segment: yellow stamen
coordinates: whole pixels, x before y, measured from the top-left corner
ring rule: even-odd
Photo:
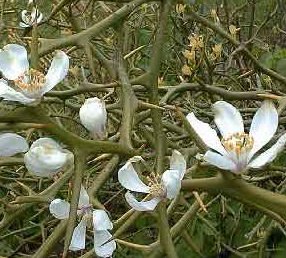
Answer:
[[[30,93],[38,91],[41,89],[46,81],[45,77],[42,73],[37,70],[33,69],[30,69],[27,73],[18,77],[18,79],[14,80],[15,86],[21,90],[25,92],[29,92]],[[27,80],[24,79],[28,78],[27,79]]]
[[[252,149],[253,145],[254,142],[253,137],[248,134],[244,133],[236,133],[227,138],[223,138],[222,141],[221,141],[226,150],[230,152],[232,151],[236,153],[236,155],[241,155],[241,153],[249,152]]]
[[[166,191],[165,187],[161,184],[159,179],[160,177],[159,175],[152,172],[150,175],[151,176],[147,176],[148,184],[150,187],[150,194],[154,197],[160,197],[164,198],[166,195]]]

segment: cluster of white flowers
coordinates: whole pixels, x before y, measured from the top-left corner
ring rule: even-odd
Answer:
[[[22,46],[15,44],[7,44],[0,52],[0,71],[3,77],[0,81],[0,97],[7,101],[19,102],[26,105],[33,104],[39,104],[43,95],[50,90],[66,77],[69,67],[69,57],[62,51],[58,51],[52,61],[49,70],[45,76],[39,71],[33,69],[29,69],[28,55],[26,49]],[[24,163],[26,168],[32,175],[40,177],[50,177],[63,170],[69,165],[73,165],[73,154],[69,151],[63,148],[51,138],[41,138],[33,142],[30,148],[25,138],[19,135],[12,133],[4,133],[0,135],[0,156],[3,157],[11,156],[20,153],[24,153]],[[74,231],[70,246],[70,250],[77,251],[85,248],[85,238],[86,228],[93,223],[93,230],[95,238],[94,249],[97,255],[101,257],[110,257],[115,249],[116,244],[108,230],[112,229],[112,224],[104,210],[93,210],[86,190],[82,187],[79,200],[78,209],[78,214],[82,219]],[[83,125],[90,133],[93,138],[98,139],[104,139],[107,116],[104,101],[95,97],[86,100],[80,110],[80,120]],[[63,219],[68,218],[70,208],[68,202],[60,199],[54,199],[50,205],[50,211],[56,218]],[[30,18],[27,18],[27,11],[22,11],[22,18],[26,25],[32,26],[34,22],[40,22],[42,15],[38,16],[37,10],[33,9]]]
[[[228,170],[237,174],[245,171],[249,168],[259,168],[272,161],[283,148],[286,142],[286,133],[282,135],[274,145],[262,153],[259,151],[269,142],[276,132],[278,124],[278,113],[272,101],[264,101],[254,116],[249,132],[245,132],[242,118],[238,110],[228,102],[219,101],[213,105],[215,116],[214,120],[223,139],[218,138],[217,132],[207,124],[197,119],[194,113],[190,113],[187,118],[194,130],[210,150],[203,155],[203,159],[212,165],[224,170]],[[8,101],[15,101],[24,104],[39,103],[43,95],[50,90],[66,77],[69,67],[69,58],[62,50],[57,52],[46,75],[29,67],[27,52],[24,47],[16,44],[8,44],[0,52],[0,71],[3,77],[0,81],[0,97]],[[133,165],[136,162],[145,162],[141,156],[132,157],[118,172],[118,179],[121,185],[129,191],[125,195],[127,203],[134,209],[138,211],[153,211],[159,202],[175,198],[180,192],[182,180],[186,171],[186,161],[179,151],[173,150],[170,160],[170,168],[161,175],[153,173],[141,180]],[[2,133],[0,137],[0,156],[5,157],[24,152],[24,162],[27,169],[31,174],[41,177],[50,177],[63,170],[69,165],[73,165],[73,154],[52,139],[48,138],[41,138],[33,142],[30,148],[26,140],[22,136],[12,133]],[[86,190],[81,186],[77,212],[80,221],[74,230],[69,249],[73,251],[84,249],[87,228],[92,228],[94,235],[94,249],[96,254],[101,257],[110,257],[116,248],[116,243],[109,231],[113,226],[107,214],[104,210],[93,209]],[[107,112],[103,100],[94,97],[85,100],[79,111],[80,122],[90,133],[94,139],[103,139],[106,135]],[[59,219],[68,219],[70,211],[70,205],[67,201],[60,199],[54,199],[49,206],[50,214]],[[33,10],[29,19],[24,23],[30,25],[38,21],[43,16],[38,14],[37,10]],[[144,200],[138,201],[130,191],[147,194]],[[23,21],[27,13],[23,10],[22,15]]]

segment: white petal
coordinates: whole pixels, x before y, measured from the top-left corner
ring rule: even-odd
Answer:
[[[29,69],[29,65],[27,57],[27,53],[26,49],[22,46],[15,44],[9,44],[4,47],[2,51],[0,51],[0,70],[3,74],[8,80],[13,80],[17,79],[20,75],[24,75],[22,74]]]
[[[69,248],[69,250],[76,251],[80,250],[85,249],[86,230],[86,223],[83,218],[75,228],[72,237],[71,242]]]
[[[103,138],[105,134],[107,118],[107,112],[105,106],[105,102],[95,97],[94,98],[90,98],[86,99],[84,103],[81,107],[79,112],[80,120],[82,124],[87,130],[91,132],[94,137],[99,136],[96,138]]]
[[[5,80],[1,79],[0,80],[0,98],[2,98],[5,100],[10,101],[14,101],[19,102],[23,104],[28,104],[36,101],[36,99],[31,98],[27,97],[23,94],[22,93],[15,90],[12,87],[8,86],[7,82]]]
[[[37,14],[38,16],[38,12],[37,8],[33,7],[32,11],[30,15],[31,19],[31,24],[33,24],[36,20]]]
[[[186,167],[187,167],[185,158],[184,157],[179,151],[175,150],[173,150],[172,155],[170,161],[170,170],[176,170],[180,172],[180,179],[183,179],[184,175],[186,171]]]
[[[249,159],[259,150],[266,144],[268,143],[275,133],[277,129],[278,123],[278,114],[276,109],[274,105],[271,101],[263,101],[262,105],[258,110],[254,116],[251,125],[249,134],[253,137],[254,141],[254,144],[249,156]]]
[[[50,213],[56,218],[59,219],[66,219],[69,217],[70,205],[67,201],[60,199],[55,199],[50,203],[49,208]]]
[[[164,172],[162,176],[162,183],[166,189],[166,196],[168,199],[172,199],[176,197],[178,194],[181,188],[181,176],[180,171],[176,170],[168,170]]]
[[[93,209],[93,222],[94,230],[107,230],[107,229],[111,230],[113,227],[113,225],[109,218],[107,214],[104,210],[95,209],[94,211]]]
[[[45,77],[46,80],[45,84],[42,89],[42,95],[50,90],[65,78],[68,72],[69,66],[69,57],[62,51],[58,50],[56,54],[53,59],[47,74]]]
[[[29,151],[24,155],[24,162],[29,172],[37,176],[43,177],[47,177],[51,176],[56,173],[62,168],[64,167],[69,159],[70,155],[69,153],[64,151],[56,142],[51,139],[47,138],[40,138],[34,142],[31,146]]]
[[[233,162],[228,158],[212,151],[207,151],[204,156],[204,160],[209,163],[221,169],[225,170],[236,171],[237,168],[235,163]]]
[[[186,118],[189,122],[197,134],[208,147],[217,151],[222,154],[226,153],[226,152],[219,139],[215,130],[211,128],[209,124],[203,122],[197,119],[194,113],[189,113]]]
[[[259,168],[272,161],[276,158],[277,154],[282,151],[286,142],[286,134],[283,134],[273,146],[261,154],[256,158],[252,161],[250,162],[248,166],[254,168]]]
[[[19,25],[20,27],[25,28],[31,27],[31,26],[26,24],[22,22],[20,22]]]
[[[40,23],[43,17],[43,14],[40,12],[38,12],[37,23],[38,25]]]
[[[80,208],[84,206],[85,206],[85,207],[90,205],[89,196],[87,192],[83,186],[81,186],[80,194],[79,198],[78,207]]]
[[[125,195],[126,200],[129,205],[134,209],[138,211],[150,211],[154,210],[157,205],[161,200],[161,198],[154,198],[148,201],[140,201],[140,202],[135,199],[134,195],[129,192],[128,191]]]
[[[110,240],[112,239],[112,236],[108,231],[104,230],[99,231],[95,230],[94,233],[94,249],[97,256],[106,258],[107,257],[111,257],[112,255],[112,254],[116,248],[116,243],[114,240]]]
[[[215,118],[214,120],[223,137],[226,138],[230,136],[235,133],[244,132],[244,129],[243,120],[239,111],[232,105],[231,104],[224,101],[217,101],[217,102],[213,104],[213,109],[215,114]]]
[[[118,179],[121,185],[127,189],[132,191],[145,193],[149,193],[150,189],[147,185],[142,182],[129,159],[122,168],[119,169],[118,174]]]
[[[26,140],[21,136],[14,133],[3,133],[5,134],[0,134],[0,156],[5,157],[11,156],[16,154],[28,151],[29,147],[29,146]]]
[[[29,22],[28,18],[27,20],[27,15],[28,11],[27,10],[23,10],[21,13],[21,17],[23,22],[26,24],[30,23]]]

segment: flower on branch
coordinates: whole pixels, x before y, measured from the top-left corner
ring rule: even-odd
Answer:
[[[39,24],[41,21],[43,17],[43,15],[37,8],[33,7],[32,11],[30,12],[26,10],[23,10],[21,13],[21,17],[22,21],[19,24],[19,26],[24,28],[31,27],[35,24]]]
[[[101,100],[96,97],[92,98],[90,98],[86,99],[84,103],[81,107],[79,112],[80,120],[83,126],[90,132],[92,137],[95,139],[100,138],[98,139],[103,139],[105,136],[106,132],[107,112],[105,106],[105,101]]]
[[[197,134],[203,141],[210,150],[207,151],[204,156],[204,160],[217,167],[224,170],[229,170],[235,173],[241,173],[250,168],[259,168],[274,160],[278,153],[283,149],[286,142],[286,133],[283,134],[273,146],[260,154],[258,153],[271,139],[277,130],[278,122],[278,114],[274,104],[267,99],[257,111],[253,118],[249,133],[245,133],[243,121],[241,114],[234,106],[224,101],[217,101],[213,106],[215,117],[214,121],[218,128],[223,139],[219,139],[216,131],[210,127],[210,125],[197,119],[193,113],[188,114],[187,119]]]
[[[54,87],[66,77],[69,67],[69,57],[62,51],[57,51],[52,61],[49,69],[46,75],[35,69],[29,69],[29,64],[26,49],[22,46],[15,44],[7,44],[0,52],[0,70],[5,79],[0,79],[0,97],[6,100],[19,102],[23,104],[38,103],[43,95]]]
[[[2,133],[4,134],[0,134],[0,157],[7,157],[15,155],[15,154],[27,152],[29,148],[29,146],[26,140],[21,136],[17,134],[13,133]]]
[[[74,230],[69,248],[69,250],[76,251],[80,250],[85,249],[85,243],[87,226],[93,228],[94,238],[94,249],[97,256],[102,257],[110,257],[116,248],[116,244],[108,230],[112,230],[113,226],[107,214],[104,210],[94,209],[90,203],[88,194],[82,185],[79,198],[78,205],[77,215],[81,218],[79,223]],[[49,206],[50,213],[55,217],[59,219],[68,219],[70,210],[70,205],[67,201],[60,199],[54,199]]]
[[[161,176],[153,173],[147,177],[148,185],[145,184],[139,177],[132,164],[133,162],[137,162],[143,160],[141,156],[136,156],[128,160],[124,166],[118,171],[118,179],[122,186],[131,191],[150,194],[151,199],[144,201],[137,201],[133,194],[128,191],[125,195],[126,200],[129,205],[134,209],[140,211],[150,211],[154,210],[158,203],[162,200],[166,199],[171,199],[175,198],[178,194],[180,190],[181,186],[181,180],[183,179],[186,169],[186,162],[182,154],[178,151],[174,150],[171,157],[170,162],[170,169],[165,171]]]
[[[37,176],[44,177],[49,177],[55,174],[64,168],[69,163],[73,162],[73,154],[69,151],[61,147],[58,143],[53,140],[49,138],[41,138],[33,142],[29,150],[24,156],[24,162],[26,167],[29,172]]]

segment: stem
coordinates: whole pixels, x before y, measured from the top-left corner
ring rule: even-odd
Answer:
[[[220,192],[228,196],[246,204],[253,206],[264,213],[276,220],[280,223],[286,225],[286,212],[285,214],[286,206],[286,196],[266,190],[256,186],[250,184],[246,182],[242,179],[236,176],[231,174],[227,174],[226,176],[220,176],[209,178],[202,179],[198,179],[182,180],[182,188],[193,191],[195,190],[199,190],[211,192]],[[230,173],[229,171],[224,173]]]
[[[42,258],[49,257],[49,256],[54,249],[55,245],[57,245],[63,236],[66,228],[67,226],[67,220],[64,220],[60,222],[54,230],[53,232],[41,246],[37,251],[32,257],[33,258]]]
[[[160,202],[162,203],[159,203],[157,211],[158,211],[158,223],[160,234],[160,244],[167,255],[168,258],[176,258],[178,257],[174,246],[172,240],[169,227],[167,214],[166,210],[166,206],[165,202]]]
[[[72,196],[70,206],[70,211],[65,239],[63,257],[67,257],[67,255],[70,244],[75,226],[76,222],[78,205],[82,181],[82,175],[84,171],[86,157],[85,157],[84,153],[76,149],[74,152],[75,160],[75,165],[73,183],[72,192]]]

